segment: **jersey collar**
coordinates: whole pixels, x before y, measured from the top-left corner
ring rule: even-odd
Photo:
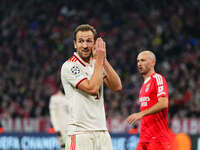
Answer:
[[[151,76],[152,76],[156,73],[154,72],[153,74],[147,78],[144,82],[146,84],[151,78]]]
[[[150,76],[144,81],[144,85],[145,84],[150,80],[151,76]]]
[[[85,67],[88,65],[90,65],[82,59],[75,51],[74,54],[74,55],[81,64]]]

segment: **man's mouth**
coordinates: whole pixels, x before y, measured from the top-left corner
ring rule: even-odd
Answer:
[[[141,71],[142,71],[142,67],[138,67],[138,70]]]
[[[82,52],[86,53],[90,51],[88,49],[84,49],[83,48]]]

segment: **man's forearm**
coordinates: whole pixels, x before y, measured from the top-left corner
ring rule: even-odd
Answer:
[[[121,82],[121,81],[118,75],[112,67],[107,60],[108,59],[105,59],[104,64],[104,69],[106,73],[106,77],[109,85],[108,85],[111,90],[116,91],[121,90],[122,87]]]
[[[164,109],[168,107],[168,99],[163,97],[164,98],[162,98],[154,105],[150,108],[140,112],[142,116],[144,116],[152,114],[159,112]]]
[[[103,65],[103,60],[97,58],[96,61],[94,69],[94,72],[90,80],[90,86],[92,87],[96,87],[93,89],[96,89],[98,91],[102,83],[103,79],[102,80]]]

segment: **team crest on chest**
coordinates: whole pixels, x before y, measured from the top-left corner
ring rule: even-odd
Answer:
[[[80,73],[80,70],[77,66],[73,66],[71,69],[72,73],[76,75]]]
[[[150,82],[146,87],[145,92],[149,92],[148,91],[150,87]]]

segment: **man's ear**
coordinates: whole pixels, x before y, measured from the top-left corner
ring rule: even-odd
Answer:
[[[153,67],[155,67],[156,63],[155,59],[152,64]]]
[[[76,49],[77,48],[75,39],[73,42],[74,44],[74,48]]]

